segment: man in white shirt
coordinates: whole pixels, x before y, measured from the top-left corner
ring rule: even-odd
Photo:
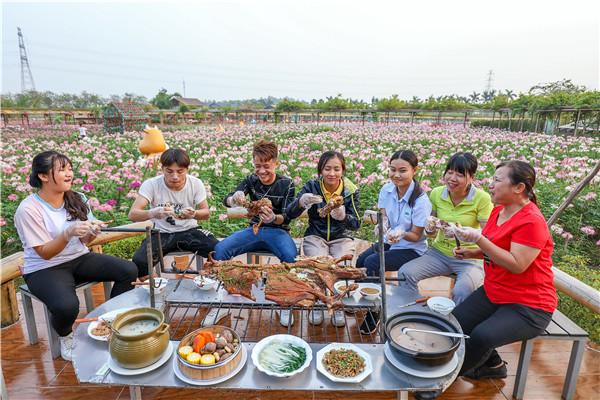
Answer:
[[[159,229],[163,255],[173,251],[186,251],[197,252],[198,256],[205,257],[213,250],[218,241],[212,233],[199,227],[197,220],[207,220],[210,214],[205,186],[201,180],[187,174],[190,163],[190,158],[184,149],[169,149],[162,154],[160,159],[162,175],[146,180],[139,189],[139,194],[129,212],[129,220],[136,222],[152,219],[155,229]],[[148,268],[145,239],[133,257],[133,262],[138,266],[138,276],[142,278],[149,274]],[[152,241],[153,263],[158,262],[158,245],[156,235],[152,235]]]

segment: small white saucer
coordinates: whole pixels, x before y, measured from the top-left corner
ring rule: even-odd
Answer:
[[[401,371],[413,376],[424,378],[439,378],[447,375],[453,372],[458,367],[458,357],[455,352],[450,361],[446,364],[435,366],[429,366],[421,364],[407,356],[406,357],[398,356],[394,354],[389,342],[386,342],[384,346],[384,353],[385,357],[393,366]]]
[[[126,376],[137,375],[143,374],[154,370],[161,366],[170,358],[173,353],[173,344],[170,340],[168,346],[164,352],[160,359],[154,363],[148,366],[142,368],[132,369],[125,368],[120,366],[114,361],[112,357],[109,357],[108,365],[111,371],[117,374]]]
[[[105,313],[97,318],[111,321],[115,319],[119,315],[123,313],[132,309],[133,308],[122,308],[114,310]],[[87,329],[88,335],[92,338],[96,340],[103,341],[107,342],[110,336],[111,335],[103,336],[98,336],[93,334],[92,332],[101,322],[97,320],[98,321],[93,321],[89,324]]]
[[[214,385],[225,381],[231,378],[241,371],[241,369],[245,366],[247,359],[247,351],[242,345],[242,353],[240,361],[237,367],[228,374],[225,375],[218,378],[207,380],[198,380],[190,378],[184,375],[181,371],[177,362],[177,355],[174,356],[173,367],[174,372],[177,378],[178,378],[182,381],[191,385],[201,386],[205,386]]]

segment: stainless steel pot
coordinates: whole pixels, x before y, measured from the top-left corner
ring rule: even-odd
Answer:
[[[442,365],[450,361],[460,344],[461,339],[457,338],[448,338],[450,345],[445,349],[425,351],[418,351],[406,347],[396,341],[396,338],[392,337],[391,332],[396,326],[403,327],[408,323],[415,322],[427,325],[432,329],[444,332],[462,333],[460,326],[456,323],[452,322],[448,317],[431,312],[423,311],[409,311],[397,314],[388,319],[385,328],[386,335],[393,353],[401,359],[403,357],[409,357],[425,365],[433,366]]]

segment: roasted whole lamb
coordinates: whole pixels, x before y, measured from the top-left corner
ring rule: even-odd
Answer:
[[[223,283],[225,289],[231,294],[239,294],[247,298],[254,300],[251,289],[253,284],[258,283],[261,279],[265,280],[265,298],[283,306],[299,306],[310,307],[320,300],[330,308],[337,308],[342,306],[341,299],[345,293],[356,289],[358,285],[354,284],[348,285],[345,291],[334,296],[334,282],[343,279],[349,279],[358,280],[366,278],[366,274],[360,269],[340,265],[341,262],[350,258],[349,256],[336,260],[331,257],[313,257],[299,258],[295,263],[265,264],[248,264],[238,261],[215,261],[210,254],[209,259],[202,269],[202,274],[215,277]]]
[[[343,205],[344,203],[344,199],[342,196],[338,195],[333,195],[332,197],[326,205],[318,210],[318,213],[321,218],[324,218],[329,215],[332,210],[337,208]]]

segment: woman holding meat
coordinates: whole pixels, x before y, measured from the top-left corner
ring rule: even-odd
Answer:
[[[331,256],[335,258],[354,254],[354,241],[349,232],[359,230],[360,220],[358,211],[359,203],[359,189],[345,176],[346,166],[344,155],[336,151],[326,151],[321,156],[317,165],[318,178],[312,180],[306,183],[299,192],[296,198],[286,209],[286,213],[289,218],[297,218],[307,209],[309,225],[304,235],[303,250],[305,256]],[[336,326],[344,326],[345,320],[343,312],[338,311],[332,317],[332,323]],[[309,322],[318,325],[323,321],[323,312],[313,312],[309,317]],[[327,212],[322,210],[330,201],[340,199],[340,205]]]
[[[86,246],[100,231],[104,224],[93,217],[84,195],[71,190],[74,174],[71,161],[66,156],[53,151],[46,151],[36,155],[33,159],[29,184],[39,190],[22,201],[18,207],[14,219],[16,228],[24,249],[24,279],[32,293],[44,303],[50,312],[50,322],[60,337],[61,357],[66,360],[71,360],[72,340],[72,326],[79,312],[79,302],[75,288],[76,284],[83,282],[114,281],[111,298],[134,288],[131,283],[137,276],[137,268],[132,262],[104,254],[91,253]]]

